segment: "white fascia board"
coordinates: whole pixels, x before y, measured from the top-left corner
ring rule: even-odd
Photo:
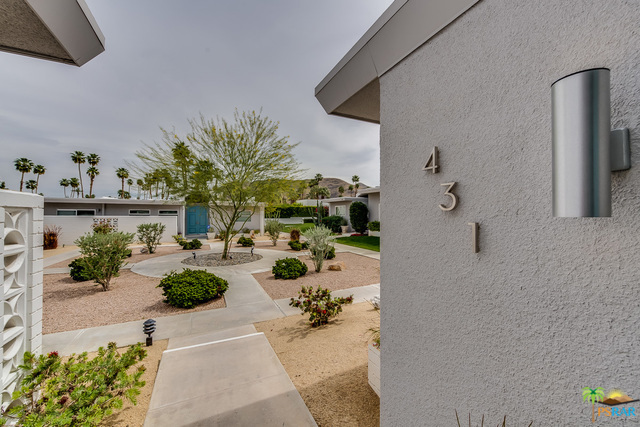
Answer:
[[[105,50],[105,38],[84,0],[24,0],[30,7],[61,45],[69,54],[77,66],[83,65]]]
[[[368,121],[375,121],[370,111],[360,111],[358,103],[369,102],[366,96],[360,99],[354,97],[365,87],[388,71],[465,12],[480,0],[396,0],[320,83],[315,90],[316,97],[327,113],[345,116]],[[335,111],[348,102],[353,96],[355,101],[351,103],[346,111]]]

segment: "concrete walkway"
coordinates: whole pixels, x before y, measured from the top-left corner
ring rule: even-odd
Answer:
[[[149,408],[144,425],[148,427],[201,426],[316,426],[315,421],[263,333],[257,333],[252,324],[221,332],[171,339],[167,350],[163,353],[156,379]]]

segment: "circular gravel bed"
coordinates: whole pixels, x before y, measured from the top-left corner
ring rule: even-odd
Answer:
[[[249,253],[235,252],[229,254],[231,258],[229,259],[221,259],[222,253],[214,253],[203,255],[199,255],[195,258],[191,257],[187,258],[182,261],[183,264],[202,267],[213,267],[237,265],[257,261],[263,258],[262,256],[257,254],[252,255]]]

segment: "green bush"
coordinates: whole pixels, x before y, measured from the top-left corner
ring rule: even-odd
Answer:
[[[140,379],[145,370],[144,365],[135,365],[146,357],[146,353],[141,344],[132,345],[122,356],[118,351],[114,342],[108,344],[107,350],[100,346],[97,357],[89,359],[87,352],[62,359],[56,351],[45,355],[36,356],[29,352],[25,352],[24,361],[20,368],[23,374],[19,388],[14,392],[12,398],[21,401],[23,405],[12,406],[4,415],[0,422],[13,421],[18,425],[27,427],[56,426],[98,426],[104,417],[110,415],[114,409],[122,408],[124,398],[136,405],[136,397],[145,383]]]
[[[281,232],[284,230],[284,225],[275,219],[270,219],[266,221],[265,227],[265,231],[268,235],[273,244],[273,246],[277,246],[277,241]]]
[[[292,250],[299,251],[303,250],[304,249],[308,249],[308,245],[307,242],[301,242],[298,240],[292,240],[288,242],[288,244]]]
[[[94,233],[101,234],[107,234],[112,232],[115,231],[115,227],[110,224],[111,223],[105,222],[99,222],[92,224],[91,228]]]
[[[336,247],[332,246],[325,252],[324,257],[325,260],[329,260],[334,259],[336,255],[335,252],[335,248]],[[311,248],[311,253],[312,257],[315,256],[315,252]]]
[[[370,231],[380,231],[380,221],[372,221],[368,223],[367,226]]]
[[[95,233],[82,236],[74,242],[79,248],[82,256],[79,260],[86,272],[91,276],[93,280],[101,285],[106,292],[109,288],[110,282],[114,277],[118,277],[120,268],[124,265],[124,261],[127,256],[129,251],[128,246],[134,241],[134,233],[112,232],[107,234],[103,234]]]
[[[154,253],[156,248],[160,243],[162,235],[166,229],[165,225],[161,223],[146,223],[144,224],[139,224],[137,227],[137,236],[140,243],[144,244],[147,249],[149,254]]]
[[[361,202],[356,201],[351,204],[350,209],[350,220],[352,228],[357,232],[361,234],[365,232],[367,228],[368,218],[368,210],[367,205]]]
[[[276,279],[296,279],[301,276],[306,274],[308,268],[306,264],[296,258],[286,258],[277,260],[275,266],[272,267],[272,273]]]
[[[313,262],[317,273],[321,272],[324,260],[330,255],[330,251],[334,248],[332,242],[332,234],[330,230],[323,226],[317,226],[304,232],[303,235],[306,238]],[[334,257],[335,255],[335,249],[334,251]]]
[[[87,272],[84,266],[84,263],[79,260],[81,259],[75,259],[68,265],[70,268],[70,275],[72,279],[79,282],[92,280],[92,276]]]
[[[193,239],[191,242],[184,240],[184,243],[178,243],[182,246],[183,250],[189,250],[200,249],[202,246],[202,242],[197,239]]]
[[[340,233],[341,231],[341,226],[344,219],[342,216],[336,215],[331,215],[333,216],[329,216],[322,218],[322,223],[333,232],[336,233]]]
[[[337,316],[338,313],[342,312],[342,304],[351,304],[353,301],[353,294],[345,298],[337,297],[332,299],[330,290],[323,289],[319,286],[315,293],[312,286],[306,287],[302,286],[298,299],[291,298],[289,305],[293,307],[297,307],[301,309],[303,313],[310,313],[309,320],[313,328],[328,323],[330,317]]]
[[[211,300],[224,294],[228,288],[228,282],[220,278],[213,274],[203,270],[196,270],[186,269],[180,273],[173,271],[165,276],[157,287],[163,288],[164,302],[176,307],[183,308],[191,308],[197,305]]]
[[[254,241],[250,238],[246,237],[240,237],[237,242],[239,244],[243,246],[244,247],[250,247],[255,245]]]
[[[307,224],[308,223],[314,223],[314,222],[313,218],[304,218],[303,221],[303,223]]]

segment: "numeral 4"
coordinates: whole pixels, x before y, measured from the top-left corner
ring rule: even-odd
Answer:
[[[434,174],[439,172],[439,159],[438,157],[439,153],[438,148],[439,147],[435,146],[432,151],[428,159],[426,164],[423,169],[424,170],[426,171],[431,170]]]

